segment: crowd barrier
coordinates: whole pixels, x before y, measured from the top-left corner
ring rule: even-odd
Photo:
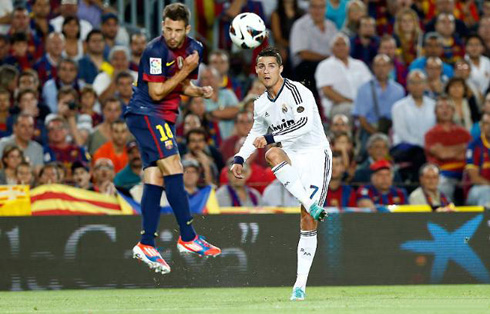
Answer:
[[[195,215],[195,228],[224,250],[221,256],[207,259],[191,256],[180,256],[176,248],[178,234],[173,216],[162,216],[157,241],[163,256],[172,267],[172,272],[165,276],[151,272],[145,266],[132,259],[131,247],[139,240],[140,216],[62,216],[0,217],[0,290],[18,291],[26,290],[89,289],[96,288],[191,287],[292,286],[296,271],[296,247],[299,236],[299,216],[284,214],[235,214],[231,215]],[[319,224],[318,248],[309,280],[309,285],[385,285],[490,283],[489,271],[490,267],[490,217],[488,212],[474,213],[380,213],[376,214],[356,213],[331,214],[325,222]]]

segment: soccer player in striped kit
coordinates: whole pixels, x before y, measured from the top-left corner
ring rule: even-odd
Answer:
[[[256,72],[260,81],[265,85],[266,91],[254,102],[254,124],[241,149],[235,156],[231,170],[237,178],[242,178],[243,162],[258,148],[263,148],[270,144],[277,144],[266,152],[266,159],[272,168],[275,175],[288,191],[298,199],[301,205],[301,220],[300,224],[301,232],[297,253],[298,257],[297,274],[297,279],[294,285],[291,300],[303,300],[305,296],[305,291],[308,274],[313,261],[317,245],[317,221],[324,219],[327,214],[323,206],[325,202],[329,183],[331,176],[332,154],[329,143],[323,129],[318,109],[313,94],[302,84],[282,77],[281,73],[283,69],[281,57],[277,49],[269,47],[259,53],[256,62]]]
[[[197,235],[192,225],[192,217],[190,213],[188,197],[184,189],[183,178],[183,169],[175,136],[175,123],[178,113],[181,93],[193,97],[212,97],[213,90],[210,86],[200,87],[194,86],[189,80],[197,78],[199,62],[202,58],[203,47],[201,43],[187,36],[190,30],[190,10],[182,3],[175,3],[165,7],[163,14],[163,34],[149,42],[143,53],[140,61],[137,84],[125,115],[127,125],[137,141],[142,157],[144,172],[144,188],[141,204],[142,208],[143,228],[140,242],[133,249],[133,256],[147,264],[150,268],[163,274],[170,272],[170,268],[155,247],[155,239],[160,216],[160,202],[165,182],[166,194],[180,228],[180,235],[177,246],[181,253],[193,253],[203,256],[218,256],[222,251],[209,243],[201,236]]]

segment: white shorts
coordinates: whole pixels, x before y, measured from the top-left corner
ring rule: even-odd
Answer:
[[[310,194],[310,198],[316,200],[320,206],[324,206],[326,201],[327,193],[332,171],[332,151],[328,148],[325,149],[296,152],[284,150],[290,159],[292,167],[297,170],[304,187]]]

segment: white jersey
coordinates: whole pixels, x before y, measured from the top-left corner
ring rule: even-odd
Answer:
[[[303,152],[313,150],[321,150],[329,149],[329,144],[322,125],[318,109],[313,95],[310,90],[300,83],[286,79],[284,79],[284,83],[275,99],[270,99],[267,92],[261,95],[254,103],[254,121],[253,126],[246,139],[242,147],[236,156],[241,156],[245,161],[256,149],[252,144],[257,137],[266,136],[268,142],[281,143],[283,149],[287,152]]]

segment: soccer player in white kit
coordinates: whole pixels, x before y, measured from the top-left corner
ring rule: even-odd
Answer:
[[[231,169],[236,178],[242,178],[243,162],[258,148],[263,148],[270,144],[278,144],[267,151],[265,157],[275,175],[288,191],[298,199],[301,204],[301,220],[300,224],[301,232],[297,253],[298,258],[297,271],[297,278],[293,288],[291,300],[303,300],[305,296],[305,291],[308,274],[314,257],[317,245],[317,220],[323,220],[328,215],[323,207],[325,202],[331,174],[332,156],[328,140],[324,132],[317,106],[313,94],[301,83],[292,81],[282,77],[281,73],[283,69],[281,57],[277,49],[269,47],[259,53],[256,62],[256,72],[260,81],[265,85],[266,91],[254,103],[254,124],[239,152],[234,157],[234,163]]]

